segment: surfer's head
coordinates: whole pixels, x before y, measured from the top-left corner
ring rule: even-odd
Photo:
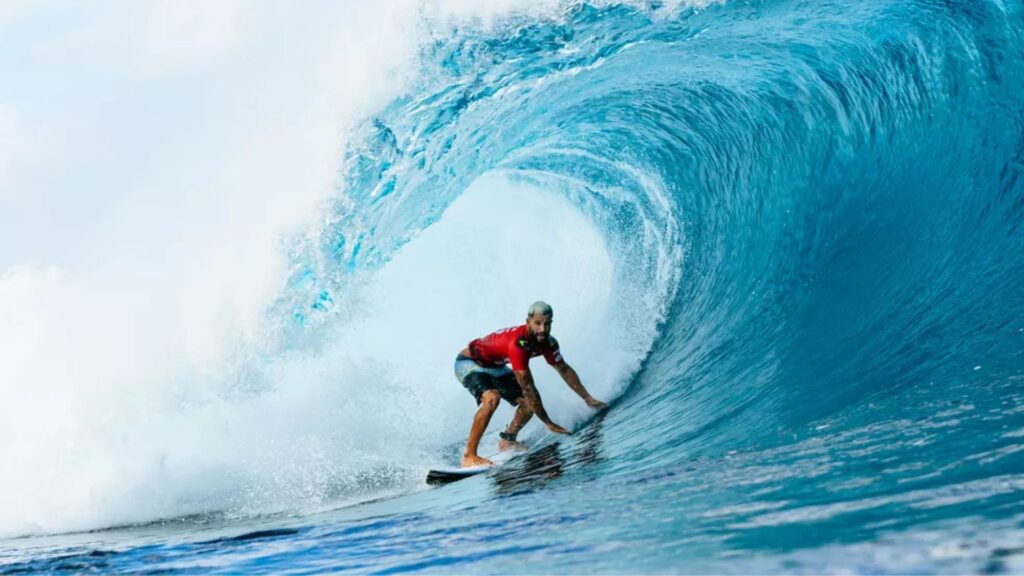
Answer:
[[[552,307],[548,304],[542,301],[537,301],[532,304],[529,309],[526,321],[527,330],[530,336],[535,340],[542,343],[548,343],[551,330],[553,315]]]

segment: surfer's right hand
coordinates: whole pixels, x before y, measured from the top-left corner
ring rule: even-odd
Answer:
[[[546,425],[550,431],[560,434],[571,435],[571,432],[562,427],[554,423],[550,423]]]

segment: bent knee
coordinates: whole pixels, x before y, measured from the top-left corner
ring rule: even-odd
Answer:
[[[490,389],[484,391],[481,395],[481,405],[493,410],[497,407],[501,399],[501,394],[496,390]]]

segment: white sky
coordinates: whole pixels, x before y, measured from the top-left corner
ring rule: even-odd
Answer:
[[[291,29],[274,26],[274,10],[246,11],[229,2],[210,3],[212,11],[198,1],[145,3],[54,3],[3,9],[0,22],[0,142],[0,270],[14,264],[69,266],[87,256],[109,252],[144,235],[189,233],[190,222],[201,230],[210,214],[225,211],[225,200],[242,200],[238,188],[252,182],[231,172],[233,163],[245,163],[279,152],[282,161],[252,166],[260,181],[280,181],[284,175],[272,173],[293,158],[287,151],[306,146],[323,147],[320,160],[337,153],[338,140],[315,124],[300,125],[305,113],[291,110],[290,126],[280,107],[316,105],[316,91],[308,86],[320,82],[315,35],[302,34],[302,26],[316,26],[316,14]],[[330,183],[330,168],[320,166],[321,183],[303,182],[308,165],[295,176],[300,185],[322,188]],[[287,146],[266,141],[274,136],[294,138]]]
[[[558,4],[557,0],[504,0],[483,4],[466,0],[351,2],[303,2],[300,6],[284,1],[114,0],[77,2],[0,0],[0,215],[0,272],[14,265],[75,267],[93,265],[96,259],[140,242],[148,253],[193,235],[199,243],[230,240],[223,228],[226,217],[249,221],[235,234],[255,234],[266,242],[314,211],[316,203],[332,193],[346,123],[382,104],[399,89],[417,44],[423,16],[491,21],[496,14],[519,8],[541,13]]]

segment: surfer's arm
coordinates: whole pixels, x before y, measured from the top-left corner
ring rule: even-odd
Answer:
[[[567,362],[554,365],[555,369],[570,388],[586,402],[589,407],[600,409],[606,407],[606,404],[592,397],[583,385],[576,371]]]
[[[551,421],[543,405],[539,394],[534,384],[532,373],[528,370],[515,370],[514,374],[532,411],[550,430],[560,433],[569,434],[569,432],[560,426]]]

